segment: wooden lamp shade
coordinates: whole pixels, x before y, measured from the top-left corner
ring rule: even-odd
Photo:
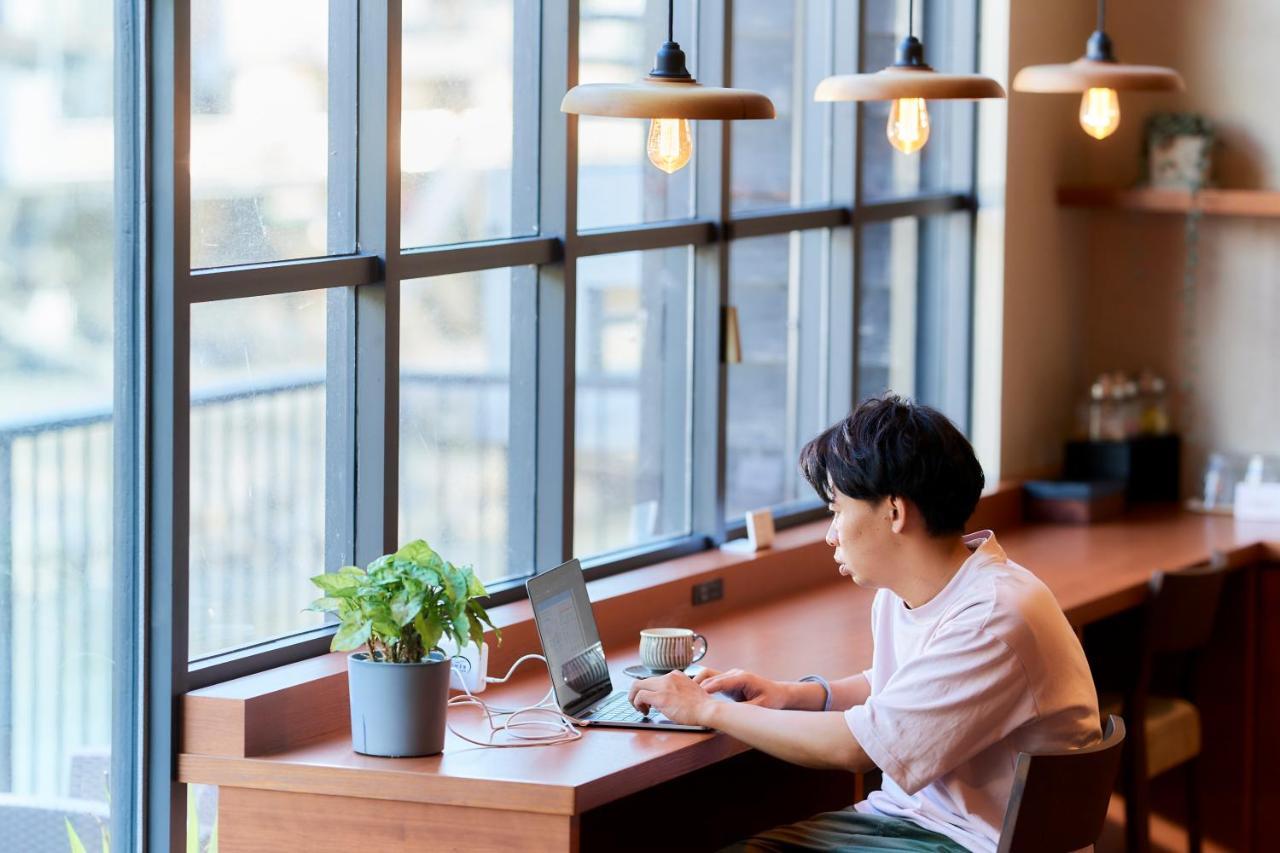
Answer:
[[[562,99],[561,112],[572,114],[628,118],[712,120],[774,119],[776,114],[772,100],[760,93],[743,89],[705,86],[691,80],[666,80],[650,78],[628,84],[583,84],[570,89]]]
[[[1105,88],[1120,91],[1138,91],[1179,92],[1185,89],[1182,77],[1174,69],[1158,66],[1134,65],[1095,60],[1084,57],[1071,63],[1029,66],[1019,71],[1013,82],[1013,89],[1018,92],[1039,93],[1081,93],[1093,88]]]
[[[818,84],[813,98],[820,102],[843,101],[871,101],[922,98],[928,100],[970,100],[1006,97],[1005,91],[995,79],[979,75],[938,73],[927,66],[894,65],[874,73],[838,75],[827,77]]]

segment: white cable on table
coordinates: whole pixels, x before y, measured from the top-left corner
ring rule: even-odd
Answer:
[[[547,746],[576,741],[583,737],[576,724],[576,720],[563,713],[554,700],[554,688],[536,704],[514,709],[492,707],[472,694],[462,680],[462,688],[465,694],[448,699],[448,706],[476,705],[483,710],[490,729],[488,741],[476,740],[460,732],[449,722],[448,727],[453,734],[467,742],[486,748],[501,748]],[[516,669],[526,660],[535,659],[547,664],[544,656],[536,654],[527,654],[515,661],[504,677],[484,679],[489,684],[501,684],[509,680]],[[548,719],[518,719],[523,715],[547,714]],[[527,733],[522,730],[542,728],[543,734]],[[513,741],[495,741],[499,735],[516,739]],[[506,718],[495,723],[495,718]]]

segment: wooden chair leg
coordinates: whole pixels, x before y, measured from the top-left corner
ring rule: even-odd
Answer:
[[[1122,769],[1126,817],[1125,821],[1126,845],[1126,853],[1150,853],[1149,836],[1149,782],[1146,772],[1145,751],[1139,748],[1131,748],[1134,738],[1126,741]]]
[[[1192,758],[1185,764],[1186,795],[1187,799],[1186,808],[1186,825],[1188,840],[1188,853],[1201,853],[1202,842],[1198,779],[1198,758]]]

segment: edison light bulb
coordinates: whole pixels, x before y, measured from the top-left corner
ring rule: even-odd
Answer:
[[[926,104],[924,98],[902,98],[893,101],[886,130],[888,139],[894,148],[905,154],[910,154],[922,149],[929,137],[930,125]]]
[[[651,121],[647,145],[648,156],[652,164],[670,175],[687,165],[691,158],[693,150],[693,139],[689,121],[685,119],[656,118]]]
[[[1082,96],[1079,115],[1079,122],[1084,131],[1096,139],[1101,140],[1111,135],[1120,123],[1120,109],[1117,92],[1109,88],[1089,88]]]

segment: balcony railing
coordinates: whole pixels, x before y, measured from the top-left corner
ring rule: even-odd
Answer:
[[[110,407],[0,424],[0,792],[62,798],[78,785],[79,767],[96,766],[111,734],[112,640],[113,423]],[[325,385],[322,374],[277,377],[257,385],[226,386],[193,394],[190,424],[191,652],[198,656],[302,629],[320,617],[301,612],[316,593],[306,578],[324,569]],[[509,397],[505,375],[403,373],[401,403],[406,422],[401,434],[400,537],[423,536],[447,543],[451,560],[474,563],[484,579],[526,570],[507,555]],[[628,449],[637,446],[638,385],[629,377],[579,376],[578,460],[583,549],[608,530],[626,532],[637,523],[637,486]]]

